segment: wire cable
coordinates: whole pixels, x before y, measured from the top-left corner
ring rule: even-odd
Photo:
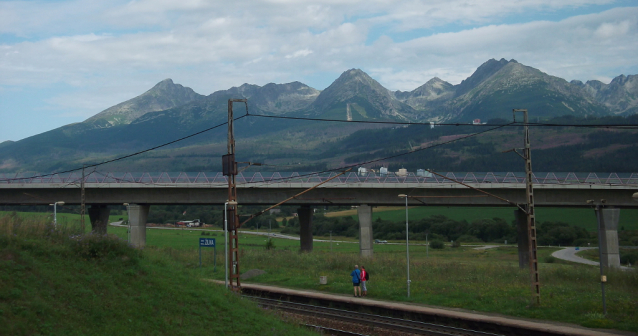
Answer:
[[[525,124],[521,122],[514,122],[506,124],[479,124],[457,123],[441,123],[419,122],[382,121],[350,120],[337,119],[315,118],[301,117],[281,116],[269,115],[251,114],[250,116],[266,118],[296,120],[318,121],[327,122],[355,123],[376,124],[405,125],[450,126],[461,126],[484,127],[500,126],[515,127],[525,126]],[[638,129],[638,124],[564,124],[542,123],[534,123],[528,122],[527,126],[536,127],[574,127],[597,128],[611,128],[634,129]]]
[[[95,167],[106,164],[118,161],[135,156],[167,146],[187,139],[195,136],[215,129],[224,125],[228,124],[228,122],[225,122],[206,129],[172,141],[137,152],[123,156],[113,159],[94,164],[84,166],[84,168],[88,168]],[[81,170],[81,167],[73,169],[46,174],[20,178],[0,179],[0,181],[7,181],[22,180],[52,176],[58,174],[62,174]],[[244,115],[237,118],[233,119],[235,121],[243,118],[248,115]]]
[[[511,124],[505,124],[493,128],[454,139],[426,147],[413,150],[385,157],[358,163],[339,167],[322,171],[309,173],[305,174],[278,179],[273,179],[268,182],[274,181],[291,179],[331,172],[337,171],[341,171],[345,169],[372,163],[395,158],[430,149],[442,146],[451,143],[479,135],[499,129],[507,126]],[[261,181],[259,182],[247,182],[240,184],[243,185],[255,183],[265,183]]]

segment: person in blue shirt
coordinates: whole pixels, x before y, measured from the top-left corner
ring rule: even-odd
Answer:
[[[354,291],[354,297],[361,297],[361,290],[360,286],[361,280],[361,273],[358,267],[358,264],[353,267],[355,268],[351,273],[352,280]]]

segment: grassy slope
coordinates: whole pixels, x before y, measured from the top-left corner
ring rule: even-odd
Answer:
[[[41,231],[43,237],[16,232],[14,226],[0,217],[0,302],[0,335],[93,335],[134,334],[157,335],[235,334],[250,335],[289,335],[312,334],[295,326],[285,324],[261,310],[254,304],[226,291],[222,286],[214,285],[201,281],[199,270],[191,269],[176,261],[161,249],[153,248],[146,249],[139,259],[129,251],[122,255],[99,258],[90,258],[73,248],[74,243],[67,238]]]

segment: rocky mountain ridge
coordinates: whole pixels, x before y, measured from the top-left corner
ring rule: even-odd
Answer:
[[[88,123],[92,124],[97,128],[105,128],[130,123],[134,120],[149,112],[159,111],[183,105],[202,98],[203,96],[195,92],[190,88],[177,84],[173,83],[172,79],[165,79],[144,93],[136,97],[111,107],[87,119],[84,123]]]
[[[250,114],[279,115],[345,120],[450,121],[464,123],[477,119],[485,121],[494,118],[512,119],[511,108],[527,108],[532,118],[544,119],[564,115],[587,116],[626,115],[638,113],[637,75],[619,76],[607,85],[599,81],[568,82],[512,60],[492,60],[484,63],[467,79],[455,86],[436,77],[411,91],[390,91],[360,69],[347,70],[325,90],[320,91],[299,82],[260,85],[246,84],[203,96],[168,79],[161,82],[145,93],[101,112],[83,122],[65,126],[15,142],[0,143],[0,171],[23,170],[37,165],[39,171],[53,171],[62,167],[147,148],[193,134],[226,121],[228,98],[247,98]],[[331,142],[366,126],[361,124],[312,124],[284,120],[246,118],[238,124],[237,130],[246,142],[264,147],[264,139],[282,141],[287,155],[293,155],[300,140],[317,144]],[[212,135],[198,136],[170,147],[189,155],[188,147],[223,140],[223,131]],[[211,162],[208,158],[198,163],[203,167]],[[243,113],[243,107],[238,106],[237,117]]]

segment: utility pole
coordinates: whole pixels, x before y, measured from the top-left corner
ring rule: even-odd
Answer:
[[[527,204],[525,208],[526,212],[529,254],[529,267],[531,280],[530,284],[533,292],[532,301],[533,304],[540,305],[540,284],[538,268],[537,249],[537,243],[535,219],[535,214],[533,188],[533,181],[531,157],[531,150],[529,132],[529,121],[527,109],[513,109],[514,121],[516,121],[516,112],[522,112],[524,116],[524,143],[523,154],[518,153],[525,161],[526,185],[526,196]]]
[[[82,169],[81,190],[81,207],[80,211],[81,219],[81,233],[84,234],[85,232],[85,166],[84,164]]]
[[[228,99],[228,141],[227,145],[228,153],[222,157],[223,175],[228,176],[228,199],[226,203],[228,219],[227,229],[230,233],[229,252],[226,256],[230,270],[230,288],[235,291],[239,291],[241,287],[240,282],[238,243],[239,215],[237,201],[237,188],[236,184],[237,164],[235,157],[234,123],[233,112],[233,102],[242,102],[247,105],[247,99]]]

